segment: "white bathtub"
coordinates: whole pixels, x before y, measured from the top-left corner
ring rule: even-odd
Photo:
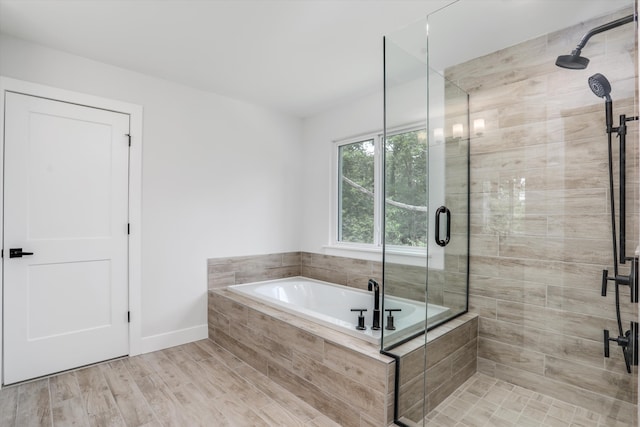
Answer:
[[[425,310],[431,322],[441,319],[449,314],[449,308],[429,303],[425,309],[425,303],[389,296],[385,298],[385,309],[400,308],[401,312],[394,312],[395,331],[382,329],[377,331],[371,329],[373,314],[374,297],[372,292],[302,277],[281,279],[228,286],[230,290],[299,316],[372,343],[379,344],[383,330],[385,342],[396,341],[424,329]],[[365,317],[366,330],[362,331],[356,329],[358,312],[351,312],[352,308],[366,308]],[[387,325],[387,312],[381,312],[381,328]]]

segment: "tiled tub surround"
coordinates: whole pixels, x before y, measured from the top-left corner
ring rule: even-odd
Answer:
[[[329,411],[328,415],[346,425],[357,422],[355,415],[346,420],[341,418],[352,393],[347,387],[345,396],[333,391],[318,393],[333,383],[332,378],[343,373],[358,374],[355,381],[359,386],[375,386],[370,392],[378,399],[383,394],[386,422],[390,423],[393,417],[395,362],[391,358],[380,355],[378,346],[341,334],[306,320],[232,293],[225,288],[230,285],[297,276],[303,276],[358,288],[366,289],[368,278],[380,279],[382,263],[350,258],[300,252],[208,259],[209,323],[210,338],[286,387],[293,384],[293,391],[322,411],[330,407],[336,396],[343,396],[337,408]],[[427,408],[432,408],[445,398],[476,371],[477,315],[466,314],[429,332],[428,385]],[[424,376],[424,335],[393,350],[401,359],[399,413],[407,419],[416,419],[422,415],[422,387]],[[387,265],[388,283],[392,294],[424,302],[425,267]],[[349,356],[343,360],[352,364],[348,367],[343,366],[336,370],[335,362],[315,361],[316,374],[304,374],[305,364],[296,362],[302,349],[308,350],[308,340],[314,343],[316,350],[324,345],[326,357],[336,357],[326,353],[327,347],[332,352],[344,351]],[[374,385],[369,382],[361,384],[359,375],[370,376],[373,368],[386,371],[387,382]],[[287,348],[283,345],[298,335],[302,337],[298,347]],[[371,423],[371,414],[365,411],[363,420]],[[258,322],[266,330],[255,329]],[[309,386],[301,390],[298,382]],[[362,409],[350,408],[353,414]],[[286,353],[283,357],[278,357],[278,351]],[[320,374],[327,371],[328,378]],[[256,342],[256,335],[262,338]],[[322,399],[325,394],[329,400]]]
[[[207,259],[208,275],[208,289],[221,288],[231,285],[298,276],[302,276],[366,290],[368,281],[371,277],[381,283],[382,271],[382,262],[370,261],[352,258],[304,252],[290,252],[270,254]],[[391,263],[387,263],[385,288],[388,294],[421,302],[425,302],[425,287],[426,267]],[[456,286],[449,286],[448,291],[459,293],[462,286],[459,286],[461,274],[466,273],[466,262],[462,261],[459,255],[445,257],[445,267],[447,274],[441,270],[433,272],[430,303],[445,305],[445,285],[455,282]]]
[[[393,420],[395,362],[393,358],[380,354],[378,346],[338,332],[307,320],[271,307],[225,289],[211,289],[209,293],[209,337],[215,342],[342,425],[349,426],[389,425]],[[477,340],[478,323],[477,315],[468,313],[430,331],[427,337],[427,382],[428,392],[425,402],[427,410],[435,407],[476,372]],[[394,349],[393,353],[400,357],[400,377],[399,414],[407,420],[416,421],[422,417],[422,388],[424,384],[425,350],[424,335]]]
[[[393,358],[380,354],[378,346],[335,331],[294,315],[281,311],[225,289],[209,290],[208,301],[209,338],[311,405],[340,424],[346,426],[385,426],[393,421],[392,409],[395,362]]]
[[[302,252],[288,252],[283,253],[232,257],[214,258],[207,260],[208,283],[208,289],[223,288],[227,286],[264,280],[277,279],[301,275],[301,268]]]
[[[478,314],[466,313],[428,332],[426,346],[426,384],[425,382],[425,342],[424,337],[417,338],[392,350],[393,354],[400,356],[400,369],[398,411],[398,418],[407,424],[421,423],[423,416],[423,404],[426,412],[430,412],[450,395],[461,385],[476,373],[477,359],[478,327]],[[423,389],[426,385],[426,394],[423,402]]]
[[[230,286],[227,289],[276,308],[321,324],[335,330],[378,345],[384,332],[385,342],[399,341],[424,330],[425,311],[430,322],[449,316],[449,310],[445,307],[402,299],[392,296],[385,297],[385,308],[397,310],[393,317],[394,330],[387,330],[388,318],[380,313],[380,329],[374,330],[369,326],[373,324],[374,314],[370,307],[373,303],[372,292],[304,277],[298,276],[289,278],[270,280]],[[358,330],[358,318],[366,326],[364,330]],[[357,309],[366,310],[358,313]]]
[[[563,70],[554,65],[557,55],[569,53],[587,30],[632,12],[627,10],[562,31],[543,36],[448,69],[445,76],[470,94],[471,121],[485,119],[485,134],[471,138],[471,227],[470,310],[479,314],[478,370],[483,373],[626,422],[637,422],[637,371],[627,375],[620,349],[613,343],[610,359],[603,356],[603,328],[617,335],[613,286],[606,298],[600,297],[601,269],[612,267],[604,101],[594,96],[586,83],[589,75],[602,73],[611,81],[615,123],[619,114],[636,115],[635,72],[636,59],[633,26],[623,26],[591,38],[585,52],[591,61],[586,71]],[[627,141],[627,248],[632,253],[638,242],[638,123],[631,121]],[[624,289],[621,306],[625,331],[631,320],[637,320],[637,305],[629,303],[628,292]]]

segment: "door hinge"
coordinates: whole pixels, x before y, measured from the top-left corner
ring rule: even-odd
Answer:
[[[128,311],[127,314],[127,322],[130,323],[130,311]]]
[[[131,135],[129,134],[125,134],[128,138],[128,144],[130,148],[131,145]]]
[[[130,223],[128,223],[127,226],[127,234],[130,235]]]
[[[2,250],[4,249],[0,250],[0,258],[3,258],[4,256],[4,250]]]

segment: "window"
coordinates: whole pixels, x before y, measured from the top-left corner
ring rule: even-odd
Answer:
[[[375,217],[374,219],[375,206],[374,202],[376,189],[375,176],[376,151],[374,139],[370,139],[362,141],[339,146],[338,151],[339,167],[338,194],[338,241],[356,243],[374,244],[376,240]]]
[[[374,135],[337,144],[337,227],[336,242],[380,247],[382,243],[381,233],[382,227],[382,190],[386,186],[385,209],[386,221],[385,228],[387,245],[402,247],[426,247],[427,231],[427,196],[428,182],[427,178],[428,156],[425,129],[413,129],[392,133],[384,145],[386,169],[383,183],[381,150],[383,143],[382,135]]]

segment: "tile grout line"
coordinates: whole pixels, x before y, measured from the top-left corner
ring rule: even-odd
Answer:
[[[137,388],[140,395],[151,412],[156,422],[158,422],[162,427],[165,424],[161,421],[153,407],[149,402],[147,398],[138,385],[136,378],[134,378],[133,374],[130,370],[128,364],[123,364],[125,369],[131,378],[133,383]],[[160,375],[158,376],[165,386],[168,386],[164,381]],[[127,423],[121,413],[122,420],[126,425]],[[119,408],[116,401],[116,406]]]
[[[54,427],[53,406],[52,402],[51,383],[50,378],[46,379],[47,383],[47,387],[49,404],[49,412],[51,427]],[[16,424],[17,422],[17,417],[16,419]]]
[[[98,370],[107,388],[120,417],[126,427],[129,427],[125,416],[120,407],[109,382],[104,374],[103,368],[107,366],[107,363],[99,365],[100,368]]]

